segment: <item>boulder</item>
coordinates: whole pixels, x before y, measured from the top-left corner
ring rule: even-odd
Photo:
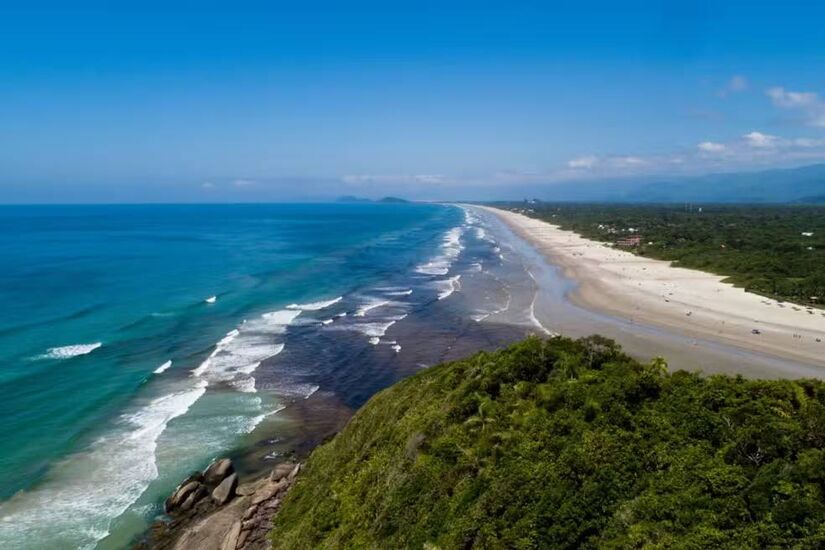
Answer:
[[[254,485],[249,483],[245,483],[238,486],[236,490],[236,494],[240,496],[248,496],[254,493],[256,489]]]
[[[204,483],[210,486],[217,486],[227,477],[234,473],[234,466],[231,460],[227,458],[224,458],[213,461],[204,471],[203,476]]]
[[[301,468],[301,464],[296,464],[287,477],[287,482],[292,483],[295,479],[299,472]]]
[[[200,482],[194,479],[187,481],[176,489],[169,498],[167,498],[164,504],[164,508],[167,513],[177,508],[194,492],[201,486]]]
[[[195,504],[209,494],[208,490],[202,485],[199,485],[195,491],[191,492],[187,498],[183,502],[180,506],[180,511],[187,511],[194,507]]]
[[[270,499],[287,486],[287,481],[283,479],[276,483],[269,483],[260,489],[253,495],[252,502],[253,505],[257,505]]]
[[[288,475],[292,470],[296,466],[290,462],[285,462],[277,465],[272,471],[270,475],[270,481],[276,482]]]
[[[258,510],[258,506],[257,505],[253,505],[248,508],[245,512],[242,517],[242,520],[247,520],[251,518],[256,514]]]
[[[234,497],[238,482],[238,474],[233,473],[227,477],[216,487],[212,493],[212,499],[219,505],[223,505]]]

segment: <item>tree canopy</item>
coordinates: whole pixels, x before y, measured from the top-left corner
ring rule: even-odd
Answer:
[[[663,359],[644,364],[626,356],[612,341],[596,336],[580,340],[532,338],[503,350],[429,368],[374,396],[335,438],[313,451],[303,472],[274,521],[273,548],[731,548],[812,548],[825,546],[825,385],[817,380],[765,381],[683,372],[668,373]]]

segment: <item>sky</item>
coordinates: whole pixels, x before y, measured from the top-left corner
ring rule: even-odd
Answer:
[[[375,196],[394,194],[423,199],[502,197],[524,184],[553,186],[559,182],[658,175],[685,175],[803,165],[825,160],[825,3],[784,1],[560,2],[415,1],[351,2],[72,1],[54,2],[0,0],[0,203],[41,202],[134,202],[320,200],[344,194]]]

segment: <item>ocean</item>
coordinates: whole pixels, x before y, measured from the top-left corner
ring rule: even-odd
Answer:
[[[158,505],[183,476],[219,456],[232,455],[246,471],[262,470],[291,453],[306,451],[339,428],[352,412],[378,390],[426,366],[482,348],[497,347],[526,333],[524,327],[484,321],[507,308],[512,297],[500,283],[505,258],[476,215],[457,206],[430,204],[339,204],[44,206],[0,207],[0,462],[0,548],[120,548],[135,540],[162,511]]]

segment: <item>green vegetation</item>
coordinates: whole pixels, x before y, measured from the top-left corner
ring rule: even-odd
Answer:
[[[642,244],[633,250],[638,254],[675,262],[679,265],[727,276],[729,282],[755,293],[804,304],[825,304],[825,208],[810,206],[705,205],[687,208],[675,205],[559,204],[540,203],[535,205],[510,207],[576,232],[588,238],[610,242],[635,234],[642,236]],[[814,233],[808,237],[802,233]]]
[[[662,359],[644,365],[624,355],[612,341],[596,336],[585,339],[529,339],[508,349],[430,368],[376,395],[333,440],[315,450],[276,518],[272,535],[274,548],[641,548],[817,548],[825,546],[825,386],[820,381],[754,381],[723,376],[704,377],[681,371],[669,375]]]

